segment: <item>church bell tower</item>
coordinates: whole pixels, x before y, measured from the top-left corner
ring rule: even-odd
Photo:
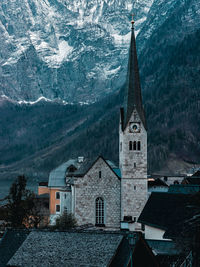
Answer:
[[[124,105],[120,112],[119,142],[119,160],[121,172],[121,229],[140,230],[142,226],[136,222],[147,200],[147,129],[144,109],[142,103],[142,99],[138,64],[136,48],[136,44],[134,30],[134,20],[132,20],[132,28],[128,68],[124,99]]]

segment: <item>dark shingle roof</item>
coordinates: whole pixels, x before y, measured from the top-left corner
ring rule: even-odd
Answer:
[[[165,230],[177,224],[181,221],[188,217],[190,217],[193,212],[193,211],[189,206],[189,202],[191,198],[191,195],[184,194],[180,194],[162,193],[153,192],[149,198],[138,220],[138,222]]]
[[[168,186],[165,182],[158,178],[154,180],[149,180],[148,183],[148,187],[159,186],[163,186],[168,187]]]
[[[124,108],[121,114],[122,116],[123,126],[122,124],[123,130],[126,128],[128,121],[129,121],[134,109],[136,108],[136,109],[145,128],[146,128],[146,123],[145,114],[142,103],[142,99],[140,83],[139,70],[138,63],[136,46],[136,42],[134,33],[134,29],[132,26],[131,45],[130,43],[129,57],[128,70],[127,74],[126,87],[124,103]]]
[[[173,241],[159,240],[152,240],[148,239],[146,241],[156,255],[176,255],[180,254],[180,250],[177,249],[176,245]]]
[[[199,170],[193,174],[192,177],[199,177],[200,179],[200,170]]]
[[[23,230],[15,230],[9,229],[9,231],[8,229],[0,242],[0,267],[5,267],[7,263],[15,253],[22,244],[27,237],[29,233],[29,231]]]
[[[95,233],[73,232],[50,232],[34,231],[30,233],[30,234],[22,245],[9,262],[8,267],[9,265],[22,266],[32,266],[36,267],[47,266],[68,266],[72,267],[83,266],[108,266],[111,260],[123,238],[122,234]]]
[[[200,185],[200,178],[194,177],[188,177],[186,178],[185,179],[186,183],[193,185]]]

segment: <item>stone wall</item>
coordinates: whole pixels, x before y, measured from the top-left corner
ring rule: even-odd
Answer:
[[[118,228],[120,227],[120,180],[103,159],[100,157],[84,177],[78,178],[75,181],[75,216],[79,225],[90,223],[95,225],[95,202],[98,197],[102,197],[104,200],[105,208],[104,206],[105,216],[105,227]],[[101,178],[99,178],[99,171],[101,171]]]
[[[135,216],[137,220],[146,202],[147,198],[147,134],[146,130],[143,125],[136,110],[134,110],[129,122],[125,130],[122,132],[120,124],[120,144],[119,146],[120,164],[122,178],[121,191],[121,220],[123,220],[124,216],[132,216],[133,220]],[[141,145],[141,149],[139,151],[129,150],[129,141],[140,141]],[[129,124],[129,123],[136,122],[140,125],[140,132],[136,133],[130,133]]]

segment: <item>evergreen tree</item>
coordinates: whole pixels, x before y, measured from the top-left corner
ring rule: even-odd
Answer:
[[[67,210],[65,207],[63,214],[59,217],[58,217],[56,221],[56,225],[55,228],[61,230],[65,230],[70,229],[76,226],[77,223],[75,217],[74,218],[73,214],[67,212]]]
[[[35,194],[31,191],[27,189],[26,190],[27,181],[26,177],[23,175],[21,175],[14,181],[10,188],[9,195],[7,196],[8,202],[6,206],[7,212],[7,216],[6,220],[8,224],[12,227],[17,228],[21,228],[35,226],[36,226],[35,220],[36,221],[38,225],[38,214],[35,213],[36,209],[34,200],[35,198]]]

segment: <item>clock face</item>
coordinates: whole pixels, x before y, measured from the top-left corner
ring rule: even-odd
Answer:
[[[140,132],[140,124],[138,123],[130,123],[130,132],[136,133]]]

